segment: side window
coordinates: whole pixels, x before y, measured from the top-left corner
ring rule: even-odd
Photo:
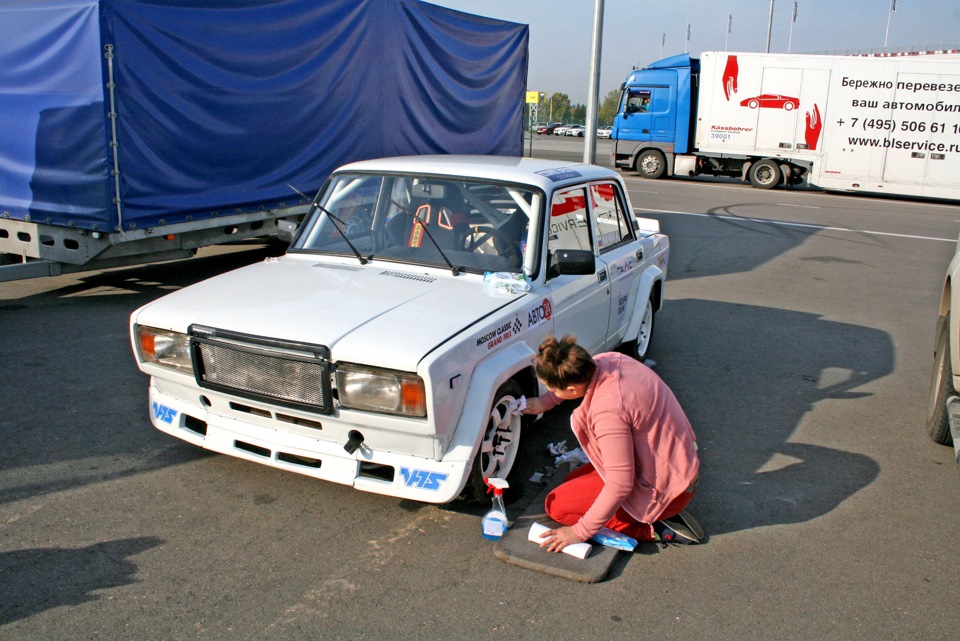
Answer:
[[[631,239],[630,217],[626,211],[622,200],[619,196],[619,191],[614,183],[601,183],[588,186],[592,216],[597,232],[598,247],[601,253],[610,248],[620,243]]]
[[[635,113],[642,113],[650,111],[651,93],[649,90],[636,90],[630,89],[626,95],[626,102],[624,112],[628,114]]]
[[[558,250],[565,249],[592,250],[593,246],[591,242],[585,191],[582,187],[555,193],[551,205],[550,226],[548,240],[548,251],[552,253]]]

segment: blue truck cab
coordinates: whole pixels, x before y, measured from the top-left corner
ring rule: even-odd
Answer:
[[[673,174],[675,155],[691,153],[693,147],[698,82],[700,68],[698,59],[692,58],[686,53],[657,61],[645,68],[632,71],[624,83],[618,112],[615,118],[611,137],[613,141],[613,160],[616,167],[633,169],[646,178],[657,178]]]

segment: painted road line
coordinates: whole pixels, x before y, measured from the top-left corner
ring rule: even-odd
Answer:
[[[901,238],[956,243],[958,239],[952,238],[943,238],[866,230],[860,230],[822,225],[770,220],[727,215],[716,215],[701,213],[660,210],[641,208],[634,208],[635,213],[643,212],[702,217],[706,218],[782,226],[815,229],[819,231],[832,231]]]

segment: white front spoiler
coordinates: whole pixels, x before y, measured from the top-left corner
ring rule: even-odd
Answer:
[[[149,392],[151,422],[157,429],[194,445],[227,455],[300,474],[353,487],[359,490],[428,503],[446,503],[458,498],[471,467],[468,461],[440,461],[392,452],[374,450],[365,444],[349,455],[340,444],[270,428],[206,411],[165,394],[151,384]]]

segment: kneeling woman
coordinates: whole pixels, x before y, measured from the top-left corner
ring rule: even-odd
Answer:
[[[538,414],[553,408],[563,400],[584,399],[571,416],[571,428],[590,462],[574,470],[546,499],[545,508],[549,517],[566,526],[545,532],[541,546],[556,553],[571,544],[586,541],[604,526],[642,541],[658,540],[697,543],[702,535],[696,522],[682,512],[695,493],[699,466],[693,429],[671,390],[650,368],[621,353],[604,353],[593,357],[569,335],[559,340],[552,336],[543,341],[535,361],[536,374],[549,392],[528,401],[525,414]]]

